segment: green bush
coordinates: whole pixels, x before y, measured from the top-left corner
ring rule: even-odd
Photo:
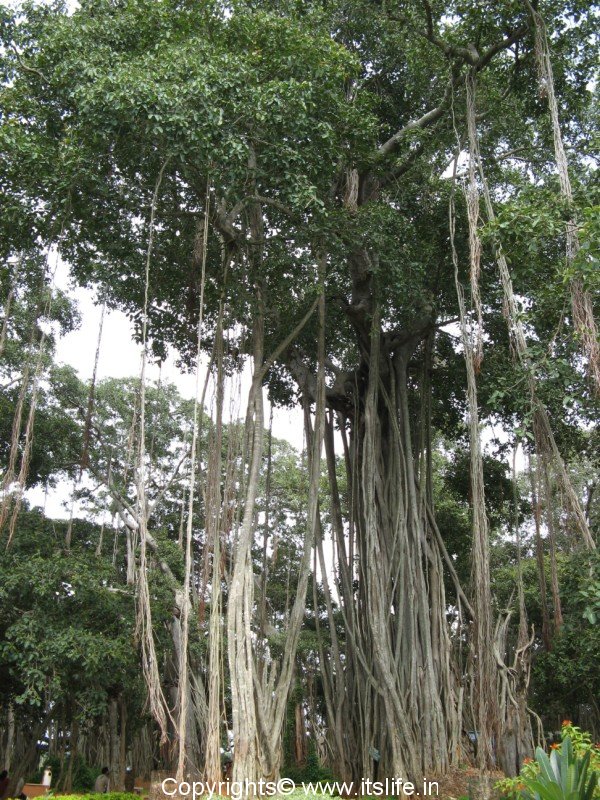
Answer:
[[[308,745],[308,750],[305,764],[302,766],[297,766],[293,764],[284,765],[281,772],[281,777],[293,780],[296,784],[312,782],[327,781],[335,780],[331,770],[322,766],[319,761],[314,742],[311,740]]]
[[[81,756],[76,756],[73,766],[72,779],[72,790],[78,792],[87,793],[91,791],[94,785],[95,780],[101,769],[92,767],[85,762]],[[61,769],[61,762],[58,756],[47,756],[44,760],[41,767],[30,777],[30,781],[34,783],[40,783],[45,769],[49,767],[52,771],[53,779],[53,788],[56,789],[64,779],[68,768],[69,758],[68,754],[63,763],[62,772]]]
[[[598,779],[600,772],[600,747],[592,743],[591,736],[572,724],[568,719],[562,723],[562,741],[560,745],[553,745],[550,759],[541,747],[536,749],[536,760],[526,759],[518,776],[501,780],[495,786],[507,800],[591,800],[600,798],[600,786]]]
[[[526,787],[523,791],[523,797],[532,800],[591,800],[598,780],[598,772],[589,769],[590,765],[591,752],[587,751],[583,757],[579,758],[574,754],[571,738],[567,736],[562,743],[561,754],[554,749],[549,758],[542,748],[536,748],[536,761],[539,766],[539,774],[534,778],[526,778],[524,782]]]
[[[133,800],[133,798],[138,798],[138,795],[132,793],[122,792],[110,792],[102,795],[102,800]],[[98,800],[99,795],[95,793],[88,793],[84,794],[60,795],[60,800]]]

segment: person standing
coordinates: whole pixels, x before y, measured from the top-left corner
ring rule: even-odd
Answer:
[[[94,793],[108,793],[109,789],[109,767],[103,767],[101,774],[97,778],[95,782],[94,789]]]
[[[42,781],[42,785],[46,788],[46,792],[50,792],[52,781],[52,772],[51,767],[46,767],[43,774]]]

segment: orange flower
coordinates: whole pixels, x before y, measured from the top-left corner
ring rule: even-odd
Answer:
[[[572,724],[571,720],[567,719],[566,719],[562,721],[562,727],[568,726],[572,725]]]
[[[558,749],[559,749],[560,745],[558,743],[555,743],[551,744],[551,749],[555,750]]]
[[[533,758],[529,757],[527,758],[525,758],[523,763],[526,764],[532,763],[533,762]]]

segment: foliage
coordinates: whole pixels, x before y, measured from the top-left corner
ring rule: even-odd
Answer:
[[[578,714],[578,706],[572,706],[575,691],[580,705],[592,707],[600,691],[600,677],[597,666],[600,649],[600,625],[592,620],[597,611],[598,558],[595,554],[585,555],[577,551],[569,557],[562,556],[559,560],[559,576],[561,588],[561,599],[564,622],[559,632],[554,636],[551,651],[539,653],[533,665],[531,695],[532,705],[548,722],[557,716]],[[533,568],[530,573],[528,606],[534,609],[539,606],[539,592],[536,599],[536,586]],[[542,624],[537,622],[538,631]],[[574,715],[575,722],[581,721]]]
[[[109,698],[125,692],[131,705],[132,718],[139,714],[143,703],[143,689],[138,671],[138,659],[133,645],[134,611],[132,592],[124,586],[111,558],[94,555],[99,529],[92,524],[76,521],[73,527],[73,540],[70,552],[61,549],[66,523],[50,523],[38,512],[21,513],[13,544],[4,556],[4,566],[0,579],[0,670],[3,700],[21,706],[42,709],[49,700],[55,703],[73,701],[77,703],[82,724],[102,714]]]
[[[25,446],[25,428],[33,406],[35,410],[35,435],[32,440],[28,471],[24,478],[25,486],[31,486],[44,482],[53,483],[59,474],[71,474],[78,461],[81,445],[76,424],[64,411],[67,389],[78,383],[72,368],[55,364],[53,358],[57,338],[76,328],[79,322],[79,315],[72,300],[53,286],[50,271],[49,256],[35,250],[22,252],[0,263],[0,302],[9,313],[1,323],[5,337],[0,365],[0,462],[3,473],[8,464],[13,443],[17,445],[16,473],[18,473]],[[24,402],[20,420],[18,412],[20,400]]]
[[[593,771],[588,775],[591,753],[587,752],[582,758],[574,756],[572,744],[569,736],[565,736],[562,743],[560,757],[557,750],[553,750],[549,758],[542,748],[536,749],[536,760],[539,766],[539,772],[537,778],[524,778],[526,788],[523,793],[524,797],[531,798],[535,800],[591,800],[598,780],[598,771]]]
[[[93,789],[98,770],[86,763],[80,755],[77,755],[73,764],[72,771],[72,789],[77,792],[87,793]],[[32,783],[41,783],[45,768],[49,767],[52,771],[54,785],[56,786],[61,777],[65,773],[68,768],[71,755],[67,753],[64,762],[57,756],[47,755],[39,769],[30,779]]]
[[[137,794],[125,792],[111,792],[103,794],[103,800],[132,800],[139,797]],[[95,793],[84,793],[80,794],[60,794],[61,800],[97,800],[98,795]]]
[[[299,765],[287,764],[282,768],[281,777],[291,779],[297,784],[307,783],[310,782],[315,783],[321,781],[331,781],[334,779],[331,770],[320,764],[316,750],[315,737],[311,737],[308,741],[308,750],[305,765]]]
[[[506,778],[496,783],[496,787],[502,795],[512,800],[564,800],[568,798],[574,800],[589,800],[593,797],[600,797],[600,788],[598,781],[600,774],[600,745],[593,744],[590,735],[573,725],[569,719],[562,722],[561,743],[552,745],[550,759],[540,747],[536,751],[536,759],[526,759],[518,776],[514,778]]]
[[[434,493],[437,523],[448,551],[455,561],[455,567],[463,585],[467,586],[470,579],[470,558],[472,535],[470,500],[470,472],[468,452],[450,442],[441,441],[434,453]],[[506,462],[492,455],[486,455],[483,462],[486,505],[492,538],[502,540],[514,519],[512,482],[508,476],[508,468]],[[519,496],[519,513],[523,511],[523,499]],[[506,564],[506,553],[499,559]],[[452,584],[448,581],[448,590],[452,592]]]

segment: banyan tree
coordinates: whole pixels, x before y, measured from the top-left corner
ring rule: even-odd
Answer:
[[[585,418],[598,394],[598,352],[589,246],[590,135],[595,109],[591,99],[594,7],[588,2],[290,2],[190,2],[186,0],[83,0],[75,9],[56,2],[3,11],[3,256],[36,248],[61,255],[79,284],[97,286],[109,306],[126,310],[135,325],[146,363],[175,348],[182,364],[197,371],[197,401],[183,450],[186,480],[179,541],[185,556],[184,575],[163,574],[173,588],[171,691],[160,684],[146,562],[157,556],[147,487],[151,435],[142,372],[130,469],[136,497],[132,505],[111,479],[111,466],[84,462],[104,484],[131,539],[131,580],[138,584],[138,641],[157,737],[177,770],[219,777],[222,726],[233,729],[234,779],[273,777],[280,773],[285,716],[294,682],[298,641],[306,617],[314,614],[328,759],[341,778],[441,775],[463,757],[466,730],[478,730],[480,767],[502,766],[513,773],[538,734],[526,703],[531,638],[522,603],[517,639],[507,634],[509,619],[493,604],[480,420],[493,414],[505,431],[519,431],[555,499],[577,548],[596,547],[563,453],[564,437],[547,363],[569,358]],[[266,600],[275,541],[269,529],[270,444],[266,407],[295,406],[304,422],[306,487],[301,547],[294,568],[295,593],[284,614],[271,614]],[[433,461],[444,436],[468,440],[472,538],[470,578],[460,574],[435,512]],[[198,601],[209,644],[206,671],[190,656],[188,630]],[[213,399],[213,420],[205,424],[202,411],[209,394]],[[230,692],[230,719],[223,721],[223,693]],[[312,607],[320,591],[325,614]]]

